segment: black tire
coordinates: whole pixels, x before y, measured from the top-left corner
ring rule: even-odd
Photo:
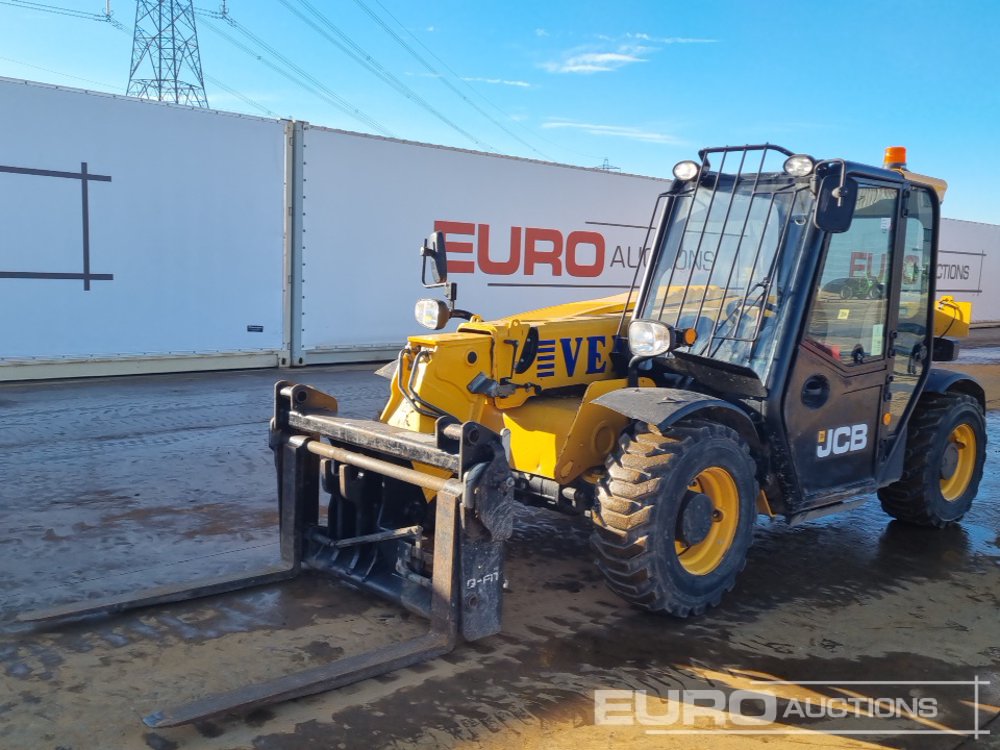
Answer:
[[[737,575],[744,567],[753,536],[758,488],[755,463],[745,440],[732,429],[719,424],[700,421],[686,421],[662,433],[644,423],[636,423],[625,431],[606,465],[609,473],[599,486],[593,515],[592,545],[597,555],[596,562],[611,590],[637,607],[681,617],[700,614],[720,602],[722,595],[733,588]],[[689,569],[691,558],[681,562],[686,553],[698,554],[699,544],[692,544],[678,553],[677,544],[684,544],[679,526],[683,508],[688,508],[694,495],[709,492],[702,484],[698,494],[689,489],[693,481],[705,472],[723,470],[730,476],[736,495],[728,506],[736,511],[730,539],[720,536],[718,541],[705,537],[701,554],[722,555],[712,569],[694,573]],[[725,516],[713,501],[710,527],[723,523]]]
[[[900,480],[879,490],[878,495],[883,508],[890,516],[909,523],[940,528],[960,520],[969,509],[978,489],[983,471],[986,444],[985,419],[981,404],[975,399],[965,394],[949,393],[945,394],[925,394],[920,400],[907,428],[904,471]],[[970,447],[971,472],[967,482],[960,473],[955,483],[949,486],[962,466],[961,461],[953,468],[949,452],[958,450],[959,456],[964,448],[948,447],[955,442],[956,431],[961,435],[974,435],[975,445]]]

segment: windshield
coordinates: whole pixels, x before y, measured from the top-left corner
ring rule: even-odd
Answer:
[[[778,314],[796,252],[783,252],[783,248],[796,247],[804,235],[812,200],[807,188],[782,174],[748,174],[740,175],[708,175],[697,188],[675,197],[640,314],[642,318],[657,319],[677,328],[695,328],[698,335],[695,345],[677,351],[751,368],[765,382],[777,336]]]

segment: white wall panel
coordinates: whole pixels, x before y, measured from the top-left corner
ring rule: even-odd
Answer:
[[[419,245],[436,226],[448,231],[452,278],[459,286],[458,306],[489,318],[562,302],[610,295],[629,288],[656,198],[667,184],[659,180],[382,139],[306,126],[304,133],[301,270],[301,345],[304,361],[323,361],[324,353],[375,345],[396,348],[414,331],[413,304],[420,296],[440,296],[440,291],[425,292],[420,284]]]
[[[939,242],[939,262],[937,272],[938,295],[949,294],[960,300],[971,300],[973,304],[973,322],[1000,321],[1000,226],[959,220],[943,219]]]
[[[435,227],[446,232],[459,306],[490,318],[557,303],[614,294],[630,285],[656,198],[665,181],[392,140],[297,124],[300,135],[293,152],[289,124],[0,78],[0,379],[278,364],[290,345],[301,363],[356,360],[390,355],[416,327],[412,312],[416,298],[441,294],[420,287],[418,246]],[[942,226],[938,289],[974,303],[974,322],[1000,321],[1000,226],[945,219]]]
[[[274,365],[283,343],[282,269],[284,237],[285,124],[279,122],[0,79],[0,365],[43,360],[108,360],[241,353],[270,353]],[[0,366],[0,378],[15,376]],[[88,172],[85,191],[81,164]]]

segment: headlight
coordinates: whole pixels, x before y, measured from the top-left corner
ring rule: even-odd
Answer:
[[[784,163],[783,169],[787,175],[794,177],[804,177],[809,175],[813,172],[815,165],[815,160],[810,156],[802,154],[797,154],[788,158]]]
[[[634,320],[629,324],[628,335],[629,346],[633,355],[637,356],[648,357],[656,356],[664,353],[671,348],[672,338],[671,329],[665,324],[659,321],[645,320]]]
[[[426,328],[433,330],[439,330],[445,326],[450,318],[450,311],[446,303],[440,300],[426,298],[418,300],[415,306],[415,316],[417,323]]]
[[[689,181],[696,178],[700,170],[700,166],[697,162],[686,160],[676,164],[673,169],[673,173],[675,178],[682,181]]]

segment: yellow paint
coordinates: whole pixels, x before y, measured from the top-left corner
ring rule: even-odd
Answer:
[[[696,476],[689,489],[695,492],[703,493],[711,499],[713,506],[713,522],[706,538],[697,544],[687,547],[680,541],[675,542],[675,548],[678,560],[687,571],[694,575],[706,575],[718,567],[730,549],[739,521],[739,494],[733,477],[725,468],[714,466],[705,469]]]
[[[493,341],[487,336],[467,336],[451,333],[428,337],[411,337],[409,346],[402,354],[399,373],[392,383],[389,400],[380,418],[383,422],[414,431],[432,433],[436,418],[419,414],[403,396],[399,383],[405,388],[412,382],[411,390],[425,401],[451,414],[461,421],[475,420],[493,429],[499,429],[500,423],[485,397],[468,392],[468,383],[485,367],[489,369],[492,356]]]
[[[628,295],[544,308],[491,322],[473,321],[462,324],[455,333],[433,333],[411,336],[400,358],[398,375],[393,379],[389,399],[381,415],[382,422],[413,431],[432,434],[437,417],[419,412],[427,403],[462,421],[474,420],[499,433],[505,426],[511,430],[512,463],[516,469],[567,484],[604,461],[627,422],[627,418],[591,403],[597,397],[626,384],[613,369],[610,356]],[[530,365],[521,374],[515,371],[533,328],[538,336],[538,349]],[[469,384],[480,374],[506,390],[493,396],[470,392]],[[441,471],[420,465],[416,469],[441,476]],[[641,385],[652,385],[652,381],[643,378]]]
[[[561,484],[567,484],[595,466],[603,466],[604,460],[614,447],[621,432],[628,423],[628,418],[592,402],[601,395],[626,386],[625,378],[590,383],[582,398],[575,396],[539,397],[520,407],[502,411],[504,426],[511,430],[512,461],[514,469],[556,480]],[[640,386],[653,386],[652,380],[641,378]]]
[[[956,301],[953,297],[945,295],[936,302],[934,317],[934,336],[965,337],[969,335],[972,312],[972,302]]]
[[[956,426],[949,436],[948,441],[957,449],[958,455],[957,465],[951,475],[940,479],[940,490],[945,500],[949,502],[957,501],[964,494],[970,483],[975,469],[977,453],[977,445],[976,434],[970,425],[963,423]]]
[[[909,171],[905,169],[899,169],[895,171],[899,171],[904,177],[914,183],[929,187],[934,190],[937,194],[939,202],[943,202],[948,187],[948,183],[945,180]]]

